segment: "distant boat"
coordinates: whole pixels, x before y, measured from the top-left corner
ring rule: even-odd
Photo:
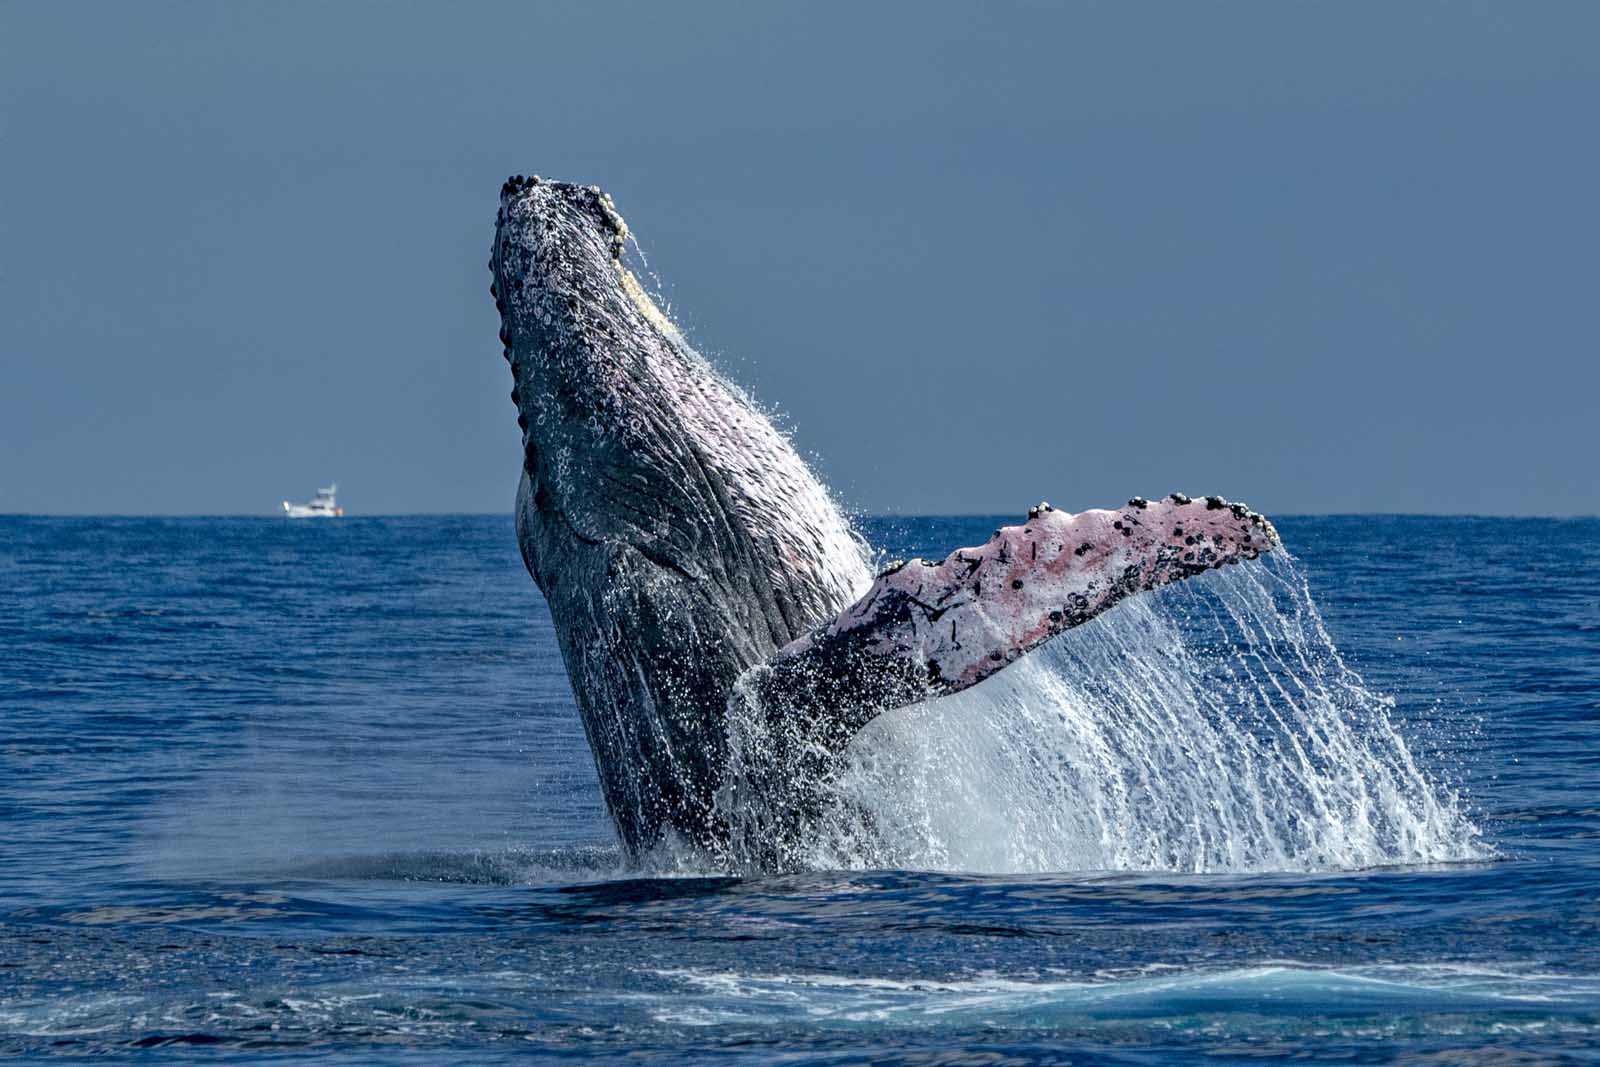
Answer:
[[[336,496],[337,484],[323,488],[319,488],[311,501],[303,504],[284,501],[282,506],[287,517],[292,519],[313,518],[330,518],[343,516],[343,509],[337,505]]]

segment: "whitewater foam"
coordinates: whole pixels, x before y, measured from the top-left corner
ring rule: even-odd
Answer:
[[[778,1024],[802,1018],[809,1025],[928,1026],[976,1018],[999,1029],[1076,1021],[1171,1018],[1193,1025],[1227,1016],[1392,1016],[1401,1005],[1420,1027],[1422,1013],[1456,1016],[1509,1007],[1548,1014],[1530,1024],[1559,1020],[1589,1027],[1600,982],[1594,975],[1555,975],[1515,964],[1492,968],[1445,964],[1332,967],[1286,960],[1207,970],[1160,967],[1074,979],[1042,976],[1022,980],[991,974],[914,981],[815,973],[762,975],[677,969],[656,972],[681,986],[653,1012],[657,1020],[681,1025]]]

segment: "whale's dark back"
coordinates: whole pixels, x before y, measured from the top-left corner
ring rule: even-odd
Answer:
[[[597,188],[515,179],[504,187],[490,264],[524,440],[524,464],[517,497],[518,537],[528,568],[547,597],[612,817],[625,847],[636,856],[668,835],[715,854],[727,840],[715,803],[726,757],[726,705],[735,678],[849,603],[870,578],[860,543],[827,492],[784,438],[744,395],[714,372],[664,317],[619,260],[627,229]]]

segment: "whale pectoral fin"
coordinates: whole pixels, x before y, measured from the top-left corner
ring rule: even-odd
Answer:
[[[808,635],[786,645],[769,662],[747,672],[741,683],[768,723],[815,752],[836,752],[874,716],[893,708],[968,688],[1065,630],[1090,620],[1128,596],[1269,551],[1281,543],[1271,523],[1248,508],[1212,497],[1198,501],[1178,494],[1156,503],[1137,498],[1118,510],[1092,510],[1074,515],[1040,504],[1022,524],[1000,528],[985,545],[957,550],[941,562],[914,560],[885,569],[861,599]]]

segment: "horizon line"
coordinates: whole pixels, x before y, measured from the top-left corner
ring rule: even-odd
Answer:
[[[1353,511],[1304,512],[1286,511],[1272,515],[1273,520],[1309,518],[1429,518],[1452,519],[1582,520],[1600,518],[1600,513],[1499,513],[1485,512]],[[288,522],[305,521],[291,519],[280,512],[161,512],[137,513],[112,512],[102,513],[78,512],[0,512],[0,519],[254,519]],[[969,511],[953,512],[865,512],[845,509],[846,517],[853,519],[1004,519],[1013,516],[1013,512]],[[338,516],[343,520],[418,518],[514,518],[514,511],[417,511],[413,512],[377,512]]]

